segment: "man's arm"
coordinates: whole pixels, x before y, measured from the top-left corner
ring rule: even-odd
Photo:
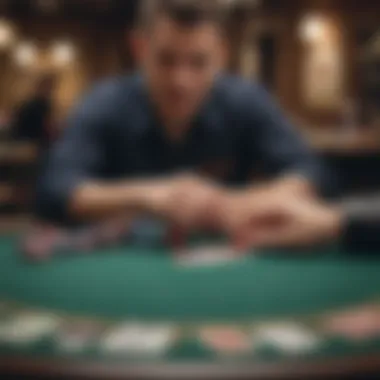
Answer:
[[[104,135],[105,128],[109,127],[111,120],[108,115],[107,100],[103,93],[99,89],[86,98],[69,120],[68,125],[62,136],[53,148],[44,171],[37,188],[36,206],[37,216],[50,221],[66,222],[106,216],[119,212],[126,212],[140,206],[144,200],[146,183],[131,183],[127,181],[112,184],[101,182],[99,178],[100,171],[106,160],[105,154]]]
[[[62,137],[54,147],[37,189],[36,205],[38,217],[48,221],[64,223],[79,222],[122,214],[150,213],[160,216],[177,223],[190,224],[198,222],[204,213],[211,200],[215,199],[220,190],[213,185],[199,178],[184,176],[174,178],[138,180],[130,179],[124,179],[109,181],[102,179],[101,171],[106,161],[105,150],[105,131],[112,127],[112,112],[106,107],[110,104],[108,97],[101,93],[96,93],[89,96],[70,119],[69,124]]]

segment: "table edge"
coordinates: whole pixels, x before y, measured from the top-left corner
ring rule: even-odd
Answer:
[[[207,380],[222,379],[249,379],[253,380],[278,379],[300,379],[318,377],[342,376],[360,374],[380,373],[380,354],[361,357],[344,357],[337,359],[322,359],[310,362],[295,362],[246,364],[218,364],[178,363],[173,365],[157,364],[151,364],[129,365],[112,363],[102,363],[91,361],[84,361],[53,359],[47,359],[16,357],[0,357],[0,373],[23,375],[41,375],[52,378],[67,377],[115,380],[124,379],[128,380],[151,379],[203,379]]]

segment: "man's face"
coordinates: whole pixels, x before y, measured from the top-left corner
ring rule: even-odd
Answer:
[[[145,71],[154,100],[164,120],[170,123],[184,123],[193,117],[213,83],[216,74],[220,71],[222,64],[222,40],[217,26],[212,23],[206,22],[191,26],[183,26],[168,18],[161,17],[155,23],[150,30],[146,32],[143,43],[142,65]]]

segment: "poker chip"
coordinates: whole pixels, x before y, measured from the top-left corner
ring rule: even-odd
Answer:
[[[380,337],[380,310],[378,307],[371,306],[367,307],[364,307],[360,309],[339,313],[326,318],[323,322],[323,330],[329,335],[339,336],[351,340],[365,340]]]
[[[129,222],[124,218],[122,219],[117,219],[109,221],[105,223],[100,224],[94,229],[96,236],[96,240],[100,245],[104,246],[108,246],[120,243],[128,233],[129,229]]]
[[[10,320],[5,324],[2,327],[0,335],[3,342],[17,344],[28,344],[43,338],[48,335],[53,333],[58,328],[60,321],[58,318],[52,315],[30,313],[32,314],[24,314],[16,317]]]
[[[24,254],[34,260],[41,261],[47,259],[53,253],[55,245],[60,236],[59,231],[53,228],[46,228],[33,231],[26,237],[22,243],[22,247],[21,248]]]
[[[89,321],[74,321],[72,322],[67,322],[60,327],[56,332],[54,339],[55,343],[60,350],[66,352],[74,352],[76,353],[84,350],[88,347],[95,343],[95,342],[100,336],[103,331],[102,326],[97,323]]]
[[[214,326],[212,327],[205,327],[201,329],[199,335],[202,342],[208,347],[212,349],[217,353],[227,355],[247,353],[250,349],[250,342],[246,333],[241,330],[240,329],[228,326]]]
[[[59,237],[56,242],[54,246],[54,255],[64,255],[73,252],[73,248],[71,239],[71,235],[68,231],[64,231],[62,230]]]
[[[285,323],[281,324],[276,324],[259,327],[254,331],[253,338],[256,346],[263,345],[272,347],[286,354],[304,354],[316,350],[320,345],[322,341],[317,335],[303,326],[295,323]]]
[[[80,252],[89,252],[95,249],[96,249],[97,243],[97,236],[95,230],[92,228],[85,228],[74,233],[70,240],[71,249],[74,249],[79,251]]]
[[[134,356],[138,356],[142,355],[147,356],[155,356],[164,354],[174,342],[176,333],[172,326],[164,325],[144,325],[136,323],[130,323],[118,327],[107,333],[103,339],[101,345],[102,350],[110,354],[124,354]]]
[[[133,244],[143,246],[154,246],[164,241],[165,234],[167,230],[167,226],[161,221],[151,218],[141,218],[134,220],[131,224],[130,233],[130,237],[133,243]]]

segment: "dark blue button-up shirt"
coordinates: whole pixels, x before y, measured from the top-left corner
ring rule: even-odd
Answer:
[[[62,137],[53,148],[37,190],[37,214],[45,219],[60,221],[66,218],[67,204],[74,189],[82,182],[99,179],[108,180],[166,175],[186,171],[199,171],[227,184],[242,184],[250,182],[254,173],[260,173],[270,177],[293,173],[297,173],[308,178],[319,187],[321,179],[321,171],[318,163],[264,90],[256,85],[236,77],[220,76],[216,81],[210,94],[199,113],[194,119],[192,128],[181,144],[173,144],[166,138],[149,100],[143,78],[137,75],[116,78],[96,86],[84,99],[74,112]]]

